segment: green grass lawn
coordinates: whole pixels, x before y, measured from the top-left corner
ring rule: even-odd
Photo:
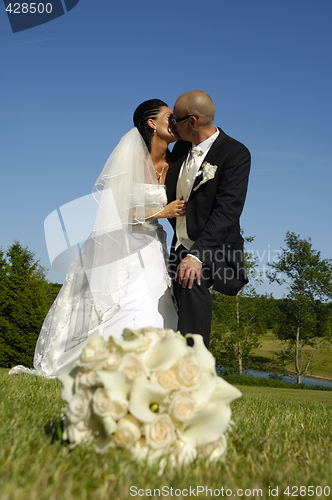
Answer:
[[[264,396],[278,398],[282,398],[286,401],[287,399],[292,400],[296,399],[299,401],[316,402],[320,402],[327,403],[332,405],[332,391],[309,390],[303,389],[299,390],[295,389],[290,389],[267,387],[255,387],[235,385],[241,391],[244,396]]]
[[[317,352],[314,357],[312,364],[313,369],[310,371],[309,376],[316,376],[332,380],[332,343],[329,343],[329,350],[324,350],[324,352]],[[269,332],[261,337],[260,336],[261,347],[254,350],[253,355],[273,360],[275,358],[275,352],[282,351],[283,345],[272,332]],[[286,367],[287,371],[294,373],[295,371],[294,363],[289,363]]]
[[[52,443],[52,436],[45,431],[45,427],[58,420],[63,404],[60,397],[61,384],[56,380],[47,380],[26,375],[8,376],[6,370],[0,370],[0,500],[85,500],[126,499],[135,498],[188,498],[191,486],[196,498],[223,498],[221,492],[224,487],[224,496],[241,497],[235,492],[239,489],[248,491],[241,498],[273,498],[269,490],[278,488],[277,499],[297,497],[308,498],[332,498],[332,392],[268,388],[264,387],[239,387],[244,396],[232,404],[234,426],[229,435],[227,456],[224,461],[208,466],[201,460],[186,468],[179,470],[166,469],[162,475],[158,474],[158,466],[149,467],[143,463],[132,463],[125,451],[118,450],[99,456],[91,449],[81,446],[71,451],[57,440]],[[331,496],[316,494],[315,487],[331,487]],[[212,492],[198,494],[197,486],[209,488]],[[160,489],[160,495],[153,494],[153,489]],[[305,487],[300,494],[299,486]]]

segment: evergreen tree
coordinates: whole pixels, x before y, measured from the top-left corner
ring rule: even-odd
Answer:
[[[33,253],[26,247],[24,247],[16,240],[6,253],[6,258],[1,250],[0,257],[0,366],[10,367],[18,364],[22,364],[28,367],[32,366],[35,346],[42,323],[55,296],[55,288],[46,279],[46,270],[41,266]]]

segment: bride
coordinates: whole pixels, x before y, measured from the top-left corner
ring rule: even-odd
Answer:
[[[46,317],[37,342],[34,360],[34,370],[30,371],[23,367],[15,367],[9,373],[28,372],[49,377],[56,376],[69,368],[82,351],[82,345],[91,335],[100,334],[106,339],[112,336],[119,337],[125,327],[135,329],[147,326],[177,329],[177,315],[171,293],[171,283],[166,266],[166,235],[157,218],[185,216],[185,201],[177,200],[168,205],[164,184],[170,160],[168,145],[178,138],[170,122],[171,109],[162,101],[153,98],[140,104],[134,114],[134,128],[123,137],[110,156],[93,189],[95,198],[99,205],[93,232],[81,247],[72,262],[61,290]]]

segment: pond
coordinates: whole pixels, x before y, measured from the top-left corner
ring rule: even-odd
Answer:
[[[332,387],[332,380],[330,381],[309,377],[302,377],[301,382],[306,385],[318,385],[326,387]],[[269,378],[270,372],[263,372],[256,370],[245,370],[245,375],[248,375],[261,378]],[[291,384],[296,383],[296,375],[280,375],[280,380]]]

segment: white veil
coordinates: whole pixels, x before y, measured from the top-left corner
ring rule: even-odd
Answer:
[[[67,333],[63,350],[67,352],[87,339],[89,331],[110,318],[118,311],[120,299],[126,294],[129,277],[130,256],[151,241],[156,235],[155,231],[149,231],[149,224],[145,224],[150,217],[161,211],[163,207],[157,195],[158,190],[151,187],[158,184],[151,158],[145,143],[137,128],[133,128],[121,140],[108,159],[93,189],[94,196],[99,206],[93,231],[74,258],[69,268],[63,287],[45,319],[35,350],[34,365],[37,372],[50,372],[48,357],[51,351],[57,352],[58,347],[54,349],[65,328]]]

